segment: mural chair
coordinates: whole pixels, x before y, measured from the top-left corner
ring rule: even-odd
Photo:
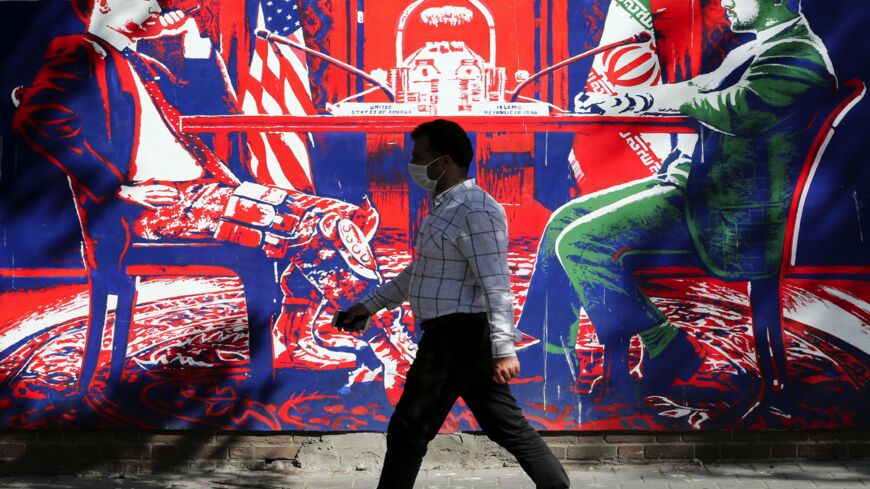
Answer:
[[[788,381],[788,376],[784,338],[782,293],[785,279],[798,268],[795,263],[803,208],[814,176],[817,171],[825,151],[837,128],[845,116],[864,96],[866,88],[862,80],[852,79],[840,86],[840,97],[828,112],[821,112],[810,131],[814,135],[796,183],[787,219],[781,266],[777,277],[749,281],[749,299],[752,318],[752,329],[756,351],[756,358],[765,393],[778,393],[784,389]],[[671,267],[667,276],[706,276],[702,270],[690,267],[680,267],[673,273]],[[661,270],[638,270],[642,276],[662,276]],[[825,275],[830,275],[830,270],[826,270]]]
[[[87,260],[90,297],[89,317],[81,372],[77,389],[80,396],[86,394],[94,380],[101,356],[103,337],[110,308],[109,296],[117,296],[112,341],[108,386],[113,389],[121,380],[126,361],[127,346],[137,298],[136,277],[149,275],[238,276],[243,286],[249,329],[250,375],[254,381],[271,378],[273,366],[272,323],[281,306],[280,288],[275,278],[275,261],[266,259],[261,250],[208,240],[160,241],[145,241],[133,240],[117,259],[121,262],[117,269],[108,271],[95,267]],[[86,237],[83,241],[86,254],[93,252],[94,243]],[[82,216],[82,209],[77,204],[77,210]]]

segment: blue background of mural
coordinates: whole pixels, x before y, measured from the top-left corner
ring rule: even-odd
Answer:
[[[81,230],[74,210],[65,174],[33,153],[10,129],[14,108],[9,95],[16,86],[30,82],[43,62],[42,55],[51,39],[59,35],[82,32],[81,23],[73,17],[66,0],[46,0],[37,2],[15,1],[0,2],[0,66],[3,74],[0,83],[0,237],[0,269],[55,268],[81,269],[80,250]],[[870,147],[866,134],[870,115],[870,103],[866,99],[850,112],[826,152],[820,169],[813,182],[804,212],[797,257],[798,265],[870,265],[870,165],[865,164]],[[803,12],[828,49],[840,82],[856,77],[870,83],[870,53],[861,47],[870,45],[867,27],[870,11],[865,0],[803,0]],[[365,133],[317,134],[311,147],[313,180],[318,195],[338,198],[358,205],[367,190],[364,180],[372,163],[367,159]],[[535,135],[536,198],[545,208],[554,209],[569,198],[570,175],[563,157],[571,149],[572,134]],[[39,287],[65,281],[83,282],[87,279],[80,276],[65,278],[31,278],[0,275],[0,292]],[[407,155],[399,151],[378,155],[379,170],[402,175]],[[331,372],[317,378],[292,378],[298,388],[338,382],[345,372]],[[527,164],[528,155],[498,154],[487,163],[502,168]],[[355,392],[345,400],[349,405],[383,401],[375,388]],[[570,68],[570,93],[581,90],[589,64],[581,63]],[[579,52],[589,41],[586,32],[569,35],[570,52]],[[412,187],[409,197],[412,217],[425,199],[425,193]],[[536,68],[558,61],[537,57]],[[377,365],[378,359],[365,357],[359,362]],[[268,394],[276,400],[287,392],[279,391]],[[574,10],[588,2],[569,3]],[[568,17],[576,22],[576,9]],[[549,165],[541,163],[549,157]]]

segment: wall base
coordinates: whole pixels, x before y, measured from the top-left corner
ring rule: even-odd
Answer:
[[[147,473],[183,469],[241,469],[327,471],[379,471],[386,445],[384,433],[348,433],[344,434],[110,431],[0,431],[0,473],[74,473],[78,474]],[[669,433],[663,434],[628,432],[545,433],[544,437],[558,458],[567,464],[598,463],[692,462],[769,461],[790,462],[809,460],[870,458],[870,430],[829,431]],[[515,466],[515,461],[508,453],[480,434],[460,433],[439,436],[431,443],[423,469],[470,469]]]

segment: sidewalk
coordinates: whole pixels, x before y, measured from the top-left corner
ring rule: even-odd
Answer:
[[[721,489],[732,488],[739,489],[870,488],[870,461],[766,464],[719,464],[711,465],[655,464],[648,465],[608,464],[568,467],[573,488]],[[354,473],[314,473],[263,471],[239,471],[235,472],[202,472],[125,476],[0,476],[0,487],[20,489],[114,489],[118,488],[143,489],[356,489],[376,488],[377,474],[371,471]],[[421,471],[416,487],[420,489],[453,488],[477,489],[506,488],[516,489],[534,488],[518,467],[471,471]]]

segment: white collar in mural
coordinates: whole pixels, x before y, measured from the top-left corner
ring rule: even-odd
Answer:
[[[92,22],[87,31],[108,43],[119,51],[122,51],[126,48],[136,51],[136,43],[125,35],[110,28],[103,24]]]
[[[759,43],[763,43],[769,40],[778,34],[805,20],[803,14],[799,14],[796,18],[773,26],[758,32],[756,36],[756,41]]]

